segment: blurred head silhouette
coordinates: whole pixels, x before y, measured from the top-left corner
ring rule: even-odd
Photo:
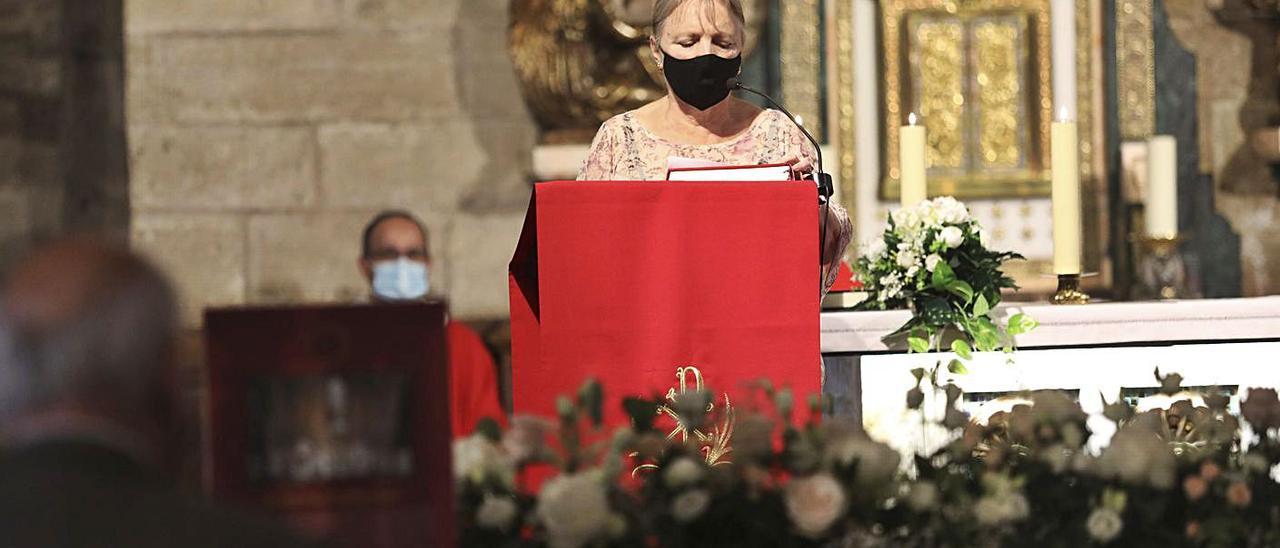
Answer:
[[[0,434],[10,443],[61,435],[100,437],[128,446],[121,449],[156,452],[165,446],[175,416],[172,354],[176,331],[176,308],[173,292],[162,274],[140,257],[119,246],[87,236],[66,238],[41,248],[16,267],[0,292]]]

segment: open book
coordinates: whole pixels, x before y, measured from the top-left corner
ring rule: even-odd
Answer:
[[[670,157],[668,161],[668,174],[667,179],[671,181],[790,181],[796,178],[790,166],[786,164],[777,164],[738,166],[724,165],[713,162],[674,157]]]

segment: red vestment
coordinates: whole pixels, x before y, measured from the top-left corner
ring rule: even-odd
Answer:
[[[486,417],[494,419],[502,426],[506,426],[506,417],[498,399],[498,384],[496,368],[491,355],[476,332],[464,324],[450,320],[445,328],[449,358],[449,368],[452,428],[455,438],[465,437],[472,433],[478,421]]]

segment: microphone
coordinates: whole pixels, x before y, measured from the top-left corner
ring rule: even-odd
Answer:
[[[800,124],[788,110],[770,96],[760,91],[747,86],[741,82],[739,78],[735,77],[728,80],[725,85],[730,91],[741,90],[753,94],[762,98],[772,107],[780,111],[797,127],[813,146],[816,154],[817,162],[815,178],[820,196],[827,201],[834,193],[834,188],[831,176],[825,172],[821,147],[818,142],[804,126]]]
[[[767,94],[742,84],[738,77],[733,77],[726,82],[726,86],[730,91],[741,90],[763,98],[769,105],[780,111],[797,127],[813,146],[816,154],[817,162],[817,168],[815,174],[820,200],[823,210],[819,241],[820,245],[819,252],[820,263],[825,264],[826,257],[827,225],[830,206],[830,199],[834,192],[832,177],[823,170],[823,162],[822,151],[818,142],[804,126],[799,123],[794,116],[779,103]],[[825,278],[820,267],[819,272],[819,287],[825,287]]]

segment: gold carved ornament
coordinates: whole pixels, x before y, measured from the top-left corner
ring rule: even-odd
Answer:
[[[910,111],[920,114],[928,131],[927,152],[931,194],[950,194],[965,198],[979,198],[1047,195],[1048,190],[1047,167],[1049,128],[1052,117],[1048,0],[881,0],[883,35],[886,175],[880,193],[886,198],[898,197],[898,129]]]
[[[732,463],[726,458],[732,450],[730,443],[735,423],[734,412],[728,394],[723,394],[723,409],[719,418],[712,430],[706,431],[689,427],[673,407],[679,396],[688,393],[705,391],[705,384],[702,372],[694,365],[676,368],[677,385],[669,389],[665,397],[665,403],[659,405],[657,411],[658,416],[665,415],[673,420],[676,426],[665,436],[668,441],[678,439],[683,443],[688,443],[691,436],[699,448],[707,465],[714,466]],[[643,472],[657,470],[658,466],[651,463],[643,463],[633,468],[632,475],[636,476]],[[709,417],[715,410],[715,401],[710,401],[705,410]],[[631,453],[631,457],[637,457],[639,453]]]
[[[665,95],[662,76],[652,57],[649,40],[651,34],[652,0],[511,0],[508,48],[518,82],[528,107],[544,133],[544,141],[551,143],[588,142],[602,122],[615,115],[644,105]],[[749,55],[763,27],[767,0],[749,0],[744,3],[747,26],[747,41],[742,55]]]

